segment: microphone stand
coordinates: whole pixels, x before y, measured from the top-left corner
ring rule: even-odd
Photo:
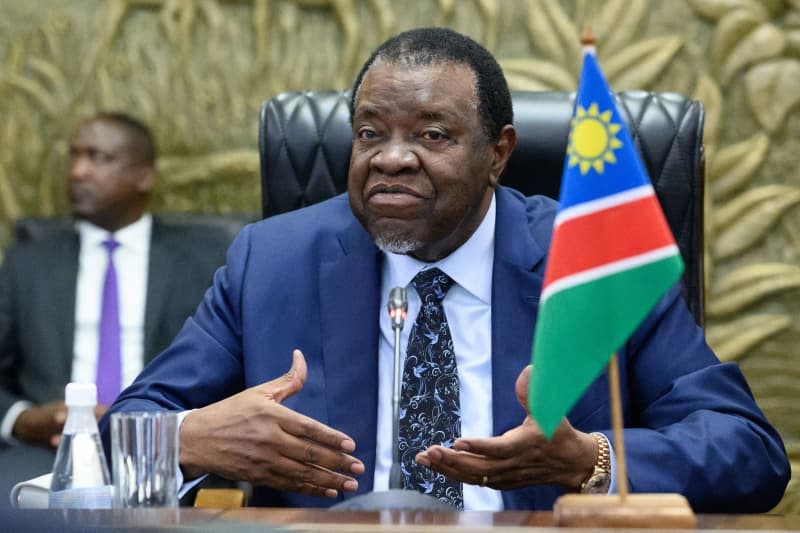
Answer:
[[[407,300],[405,288],[396,287],[391,290],[388,305],[394,335],[393,382],[392,411],[393,415],[392,448],[392,462],[389,479],[389,489],[403,489],[402,471],[400,467],[399,446],[399,420],[400,416],[399,407],[402,383],[401,372],[400,335],[404,326],[404,321],[407,315]]]
[[[392,441],[392,463],[389,476],[389,491],[374,491],[348,498],[332,506],[330,510],[359,510],[372,511],[389,510],[412,511],[457,511],[455,507],[436,498],[411,489],[406,490],[404,487],[399,454],[399,407],[402,381],[401,377],[400,336],[407,313],[407,300],[405,288],[397,287],[391,289],[388,304],[388,308],[394,334],[392,413],[393,418]]]

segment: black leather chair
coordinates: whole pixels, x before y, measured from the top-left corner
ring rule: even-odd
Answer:
[[[168,213],[159,215],[160,220],[169,225],[184,228],[198,228],[221,236],[231,241],[245,224],[254,221],[257,217],[249,215],[232,214],[220,215],[214,214]],[[41,238],[54,231],[58,231],[70,227],[73,223],[72,217],[66,216],[26,216],[15,220],[13,230],[14,240],[18,242],[32,241]],[[201,237],[204,235],[203,231],[192,232],[193,236]],[[202,243],[198,242],[198,249],[202,249]]]
[[[702,138],[704,114],[702,104],[671,93],[653,93],[638,91],[617,94],[617,103],[642,157],[686,264],[683,280],[684,295],[697,322],[702,325],[704,316],[703,270],[703,204],[704,160]],[[285,93],[265,101],[261,111],[259,139],[264,217],[319,202],[346,190],[351,140],[349,117],[349,91],[310,91]],[[564,92],[517,92],[512,93],[518,144],[501,179],[501,183],[515,188],[527,195],[540,194],[558,198],[574,95]]]

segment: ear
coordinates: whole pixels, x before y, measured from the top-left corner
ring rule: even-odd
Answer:
[[[147,165],[140,166],[140,168],[137,180],[137,188],[139,192],[146,193],[151,192],[155,185],[155,180],[156,170],[153,166]]]
[[[508,160],[516,145],[516,132],[513,125],[508,124],[503,127],[497,141],[492,147],[493,160],[490,170],[489,179],[491,188],[496,187],[500,176],[506,165]]]

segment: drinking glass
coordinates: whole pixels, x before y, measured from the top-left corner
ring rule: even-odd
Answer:
[[[114,489],[114,508],[147,507],[177,507],[178,503],[177,473],[178,469],[178,416],[177,412],[157,411],[149,412],[127,412],[113,413],[111,417],[111,449]]]

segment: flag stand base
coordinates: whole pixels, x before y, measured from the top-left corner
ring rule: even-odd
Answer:
[[[628,494],[623,501],[619,494],[603,495],[590,495],[569,494],[559,497],[555,502],[553,512],[556,526],[561,527],[633,528],[692,529],[696,528],[696,517],[686,499],[678,494]]]

